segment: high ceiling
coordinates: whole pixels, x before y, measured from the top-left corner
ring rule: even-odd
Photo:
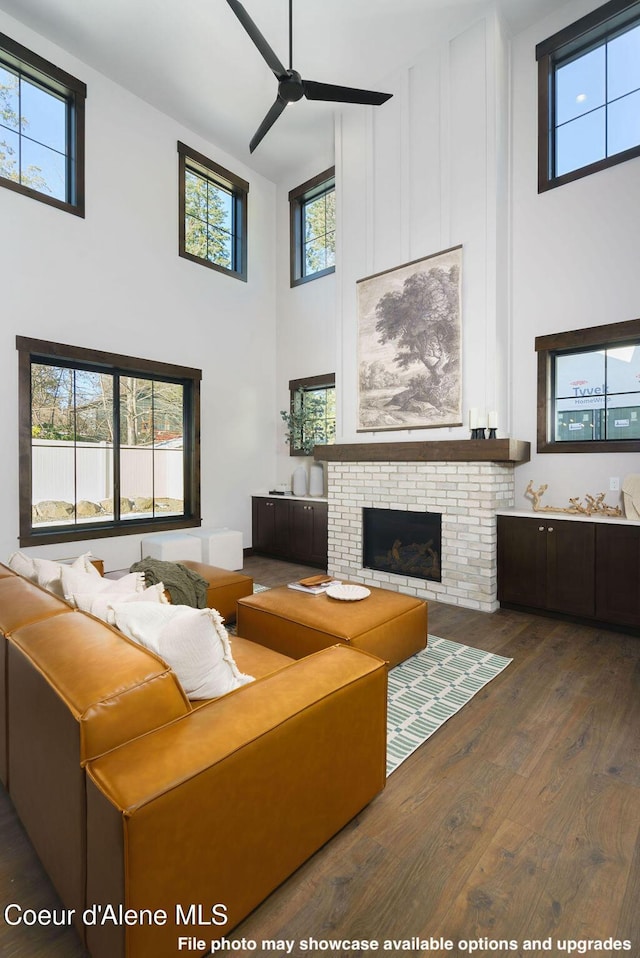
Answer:
[[[313,155],[330,156],[333,136],[332,105],[304,100],[290,105],[251,156],[248,143],[276,97],[277,82],[225,0],[0,0],[1,9],[187,127],[275,181],[284,180],[289,173],[307,167]],[[472,21],[487,5],[486,0],[294,0],[293,66],[307,79],[385,91],[385,83],[397,69],[410,64],[444,32]],[[282,62],[288,67],[288,0],[243,0],[244,6]],[[500,0],[503,14],[514,33],[558,6],[557,0]],[[369,109],[351,104],[346,110]]]

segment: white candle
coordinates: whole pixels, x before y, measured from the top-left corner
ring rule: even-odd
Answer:
[[[477,421],[477,428],[486,428],[487,424],[487,418],[486,411],[482,413],[478,414]]]
[[[478,408],[472,407],[469,411],[469,429],[476,429],[478,425]]]
[[[497,411],[490,411],[488,415],[488,428],[496,429],[498,425],[498,416]]]

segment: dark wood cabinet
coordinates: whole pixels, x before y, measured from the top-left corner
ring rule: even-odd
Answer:
[[[298,501],[291,501],[290,506],[289,548],[292,556],[298,561],[312,565],[319,565],[326,569],[328,542],[328,507],[326,503],[310,503]]]
[[[253,547],[254,551],[285,558],[289,552],[289,514],[288,509],[289,503],[275,498],[254,497],[252,501],[252,527]]]
[[[327,567],[328,529],[328,507],[326,502],[270,497],[257,497],[252,498],[252,528],[253,548],[255,552],[323,568]]]
[[[596,618],[596,523],[558,519],[539,515],[533,518],[498,516],[498,598],[501,603],[563,613],[588,618]]]
[[[616,624],[640,627],[640,527],[609,523],[596,526],[596,619]]]

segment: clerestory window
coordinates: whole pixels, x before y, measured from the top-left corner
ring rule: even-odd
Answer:
[[[539,85],[539,192],[558,186],[640,155],[640,0],[611,0],[604,5],[538,45],[536,49]]]
[[[538,354],[538,452],[640,452],[640,319],[535,338],[535,347]]]
[[[332,167],[289,192],[290,214],[290,238],[291,286],[295,286],[335,271],[335,241],[336,237],[335,216],[335,168]]]
[[[85,127],[84,117],[86,85],[3,34],[0,34],[0,185],[83,218],[85,210],[84,183],[84,149]]]
[[[30,545],[200,525],[200,458],[199,417],[200,370],[19,337],[15,340],[19,355],[20,478],[20,544]]]
[[[249,183],[183,144],[179,142],[179,256],[246,281],[247,277],[247,206]]]

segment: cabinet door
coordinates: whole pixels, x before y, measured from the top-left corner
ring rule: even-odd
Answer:
[[[259,497],[254,497],[252,505],[252,521],[253,547],[255,551],[277,556],[286,556],[289,550],[289,502]]]
[[[327,560],[327,503],[291,502],[290,543],[291,557],[297,561],[326,568]]]
[[[595,524],[590,522],[547,519],[544,524],[546,528],[547,556],[547,592],[546,609],[591,618],[595,615]]]
[[[546,598],[546,523],[533,518],[497,516],[498,581],[498,598],[500,602],[520,605],[536,608],[545,608]]]
[[[603,523],[596,527],[596,615],[598,619],[617,624],[636,627],[640,626],[640,527]]]

